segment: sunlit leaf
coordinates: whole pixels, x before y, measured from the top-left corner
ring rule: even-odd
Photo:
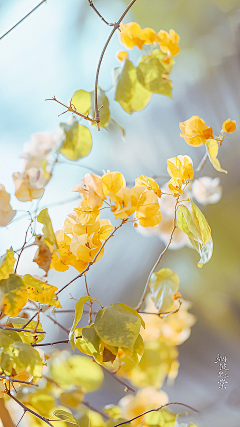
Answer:
[[[57,352],[56,355],[50,359],[50,374],[51,378],[59,384],[66,389],[68,389],[73,386],[77,387],[81,387],[84,392],[88,392],[96,390],[101,386],[104,377],[103,372],[99,365],[91,360],[91,359],[84,356],[76,355],[69,357],[65,360],[62,360],[61,356]]]
[[[1,258],[0,271],[0,280],[5,279],[7,279],[12,272],[13,274],[14,263],[15,265],[14,253],[12,249],[6,251],[6,255],[5,256]]]
[[[82,316],[83,312],[83,308],[84,304],[88,301],[94,301],[98,302],[97,300],[88,296],[84,296],[86,297],[81,297],[77,303],[75,309],[75,316],[73,324],[69,334],[69,339],[73,349],[74,351],[75,346],[74,335],[74,331]]]
[[[118,68],[114,69],[113,74],[114,85],[115,91],[115,100],[120,103],[122,107],[127,113],[131,114],[135,111],[139,111],[145,108],[149,101],[151,97],[151,93],[142,86],[139,82],[137,78],[137,68],[133,65],[131,61],[125,60],[123,66]]]
[[[189,238],[196,240],[201,240],[201,235],[199,231],[198,231],[190,212],[189,211],[185,206],[180,206],[179,211],[178,209],[177,220],[178,226],[184,233],[188,235]]]
[[[55,410],[52,414],[62,420],[74,425],[79,425],[77,419],[69,412],[62,410]]]
[[[110,404],[108,405],[107,405],[103,408],[104,412],[112,418],[114,419],[118,419],[121,418],[121,412],[119,406],[111,404]]]
[[[53,230],[52,223],[50,217],[48,213],[48,209],[46,208],[39,213],[36,220],[44,225],[42,230],[44,237],[43,241],[49,246],[52,251],[53,252],[57,250],[58,248],[56,237]]]
[[[164,312],[169,311],[172,307],[174,303],[172,296],[178,290],[180,281],[178,275],[168,268],[164,268],[156,272],[151,275],[150,286],[151,297],[157,309]]]
[[[12,331],[4,330],[0,329],[0,348],[2,348],[6,351],[8,347],[16,342],[21,342],[21,339],[18,333],[14,331]]]
[[[153,412],[146,414],[146,422],[149,427],[174,427],[177,418],[177,414],[172,413],[168,411],[164,408],[156,412]]]
[[[91,150],[92,146],[92,139],[90,130],[86,127],[78,123],[75,119],[71,124],[61,123],[60,126],[62,127],[65,137],[60,151],[67,159],[75,161],[79,159],[88,155]]]
[[[192,200],[191,199],[192,216],[197,229],[201,235],[201,240],[204,244],[208,242],[211,237],[211,230],[209,225],[205,217],[199,208],[194,204]]]
[[[27,302],[28,296],[26,292],[24,284],[21,278],[14,274],[10,274],[8,278],[0,281],[0,301],[1,309],[4,313],[14,317],[20,312]]]
[[[95,317],[94,327],[99,337],[107,344],[112,346],[121,347],[125,347],[133,351],[133,346],[139,334],[141,325],[141,318],[136,311],[132,309],[124,304],[117,303],[98,311],[96,318]]]
[[[190,239],[190,241],[196,250],[197,250],[201,257],[197,265],[200,268],[210,260],[212,256],[213,250],[213,242],[211,237],[208,242],[205,244],[198,242],[194,241],[196,240]]]
[[[100,127],[106,128],[108,126],[110,119],[109,101],[104,91],[99,87],[98,86],[97,92],[97,96],[99,113],[100,123],[99,122]],[[94,101],[95,93],[93,90],[91,93],[91,104],[90,115],[93,119],[95,116],[95,106]]]
[[[41,378],[42,374],[42,370],[43,362],[37,350],[30,345],[26,343],[20,342],[14,342],[6,351],[0,350],[0,366],[4,371],[6,375],[11,375],[13,370],[18,374],[24,367],[34,378],[34,380]]]
[[[23,276],[23,282],[27,290],[28,299],[38,302],[41,304],[48,304],[57,308],[61,308],[61,305],[56,295],[55,296],[55,292],[58,288],[49,284],[46,283],[38,278],[36,278],[28,274],[27,274]]]
[[[49,248],[49,246],[41,239],[44,239],[43,236],[39,235],[35,237],[35,244],[39,246],[35,254],[33,261],[37,263],[39,267],[43,269],[47,274],[48,272],[50,267],[52,256],[52,254]]]
[[[227,171],[221,168],[221,166],[219,161],[217,158],[219,146],[218,147],[218,142],[214,139],[210,139],[206,141],[206,143],[207,153],[210,161],[215,169],[220,172],[223,172],[227,174]]]
[[[168,97],[172,98],[172,82],[163,76],[165,72],[165,69],[161,63],[157,58],[150,58],[147,62],[140,62],[137,68],[137,76],[138,80],[144,88],[153,93],[155,93],[170,96]]]
[[[83,90],[79,90],[75,92],[71,100],[71,102],[78,112],[83,114],[84,115],[88,115],[86,114],[90,112],[91,104],[91,93]]]
[[[21,338],[22,342],[30,344],[34,344],[38,342],[40,342],[45,338],[45,334],[33,334],[28,332],[24,332],[24,329],[23,332],[19,332],[18,334]],[[8,319],[8,323],[13,324],[11,325],[15,328],[21,328],[27,323],[27,319],[19,317],[9,317]],[[36,327],[36,331],[43,331],[43,328],[41,323],[33,320],[28,324],[26,329],[34,331]]]

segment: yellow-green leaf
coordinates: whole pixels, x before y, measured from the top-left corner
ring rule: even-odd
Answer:
[[[108,405],[107,405],[103,408],[104,412],[112,418],[114,419],[118,419],[121,418],[121,412],[119,406],[111,404],[110,404]]]
[[[53,410],[53,415],[62,420],[74,425],[79,425],[77,419],[69,412],[62,410],[55,410],[54,412]]]
[[[115,89],[115,100],[120,103],[122,107],[127,113],[131,114],[135,111],[139,111],[145,108],[149,102],[152,94],[141,85],[138,80],[137,75],[137,68],[133,65],[131,61],[125,59],[123,66],[118,68],[114,69],[113,76],[114,85]]]
[[[76,346],[79,350],[85,354],[95,357],[99,354],[99,351],[100,339],[96,332],[93,323],[92,325],[88,325],[82,329],[78,328],[75,329],[75,342]]]
[[[71,102],[79,113],[86,115],[90,112],[91,104],[91,93],[83,90],[79,90],[75,92],[71,100]]]
[[[22,279],[27,291],[28,297],[28,299],[38,302],[41,304],[47,304],[53,306],[57,308],[61,308],[61,305],[56,295],[55,296],[55,292],[58,288],[47,283],[46,283],[38,278],[36,278],[28,274],[25,274]]]
[[[177,220],[178,226],[184,233],[188,235],[188,237],[194,240],[201,240],[201,235],[199,231],[197,230],[196,225],[188,209],[184,206],[180,206],[179,211],[178,209]]]
[[[101,368],[98,364],[93,362],[90,358],[84,356],[76,355],[70,357],[68,356],[66,360],[62,359],[64,355],[62,356],[57,352],[50,360],[50,377],[59,384],[66,389],[67,389],[73,386],[77,387],[81,387],[84,392],[88,392],[96,390],[101,386],[104,377],[103,372]]]
[[[97,96],[99,113],[100,123],[99,122],[100,127],[106,128],[108,126],[110,119],[109,101],[104,91],[99,87],[98,86],[97,92]],[[95,94],[93,90],[91,93],[91,104],[90,115],[93,119],[95,117],[94,102],[94,100]]]
[[[0,329],[0,348],[2,348],[5,350],[11,345],[16,342],[18,341],[21,342],[21,339],[19,335],[16,331],[12,331],[4,330]]]
[[[15,265],[14,253],[12,249],[6,251],[6,255],[5,256],[1,258],[0,269],[0,280],[5,279],[7,279],[12,272],[13,274],[14,263]]]
[[[146,420],[146,424],[150,427],[174,427],[177,419],[177,414],[172,413],[168,411],[164,408],[156,412],[153,412],[146,414],[145,418]]]
[[[18,333],[21,338],[22,342],[30,344],[34,344],[38,342],[40,342],[45,338],[45,334],[35,334],[35,335],[29,332],[24,332],[24,329],[23,332]],[[15,328],[21,328],[27,323],[27,319],[18,317],[9,317],[8,319],[8,323],[13,324],[11,325]],[[37,322],[33,320],[28,324],[26,329],[34,331],[34,330],[39,331],[43,331],[43,329],[42,324]]]
[[[178,291],[180,281],[178,275],[168,268],[163,268],[157,272],[153,273],[150,280],[150,287],[151,297],[157,309],[164,312],[169,311],[172,307],[174,303],[172,296],[174,293]]]
[[[213,139],[209,139],[208,141],[207,139],[206,146],[207,152],[209,159],[213,166],[217,171],[226,173],[227,175],[227,171],[221,168],[221,166],[219,160],[217,159],[218,151],[219,146],[217,141]]]
[[[4,371],[6,375],[11,375],[13,368],[17,374],[24,368],[33,376],[34,380],[41,378],[42,374],[42,370],[43,362],[37,350],[30,345],[26,343],[20,342],[14,342],[6,351],[0,350],[0,366]]]
[[[36,220],[44,225],[42,231],[44,235],[44,239],[43,240],[50,248],[52,252],[56,251],[58,248],[56,237],[53,230],[52,223],[50,217],[48,213],[48,209],[46,208],[39,213]]]
[[[91,297],[87,296],[83,297],[81,297],[77,303],[75,309],[75,316],[73,324],[69,334],[69,340],[72,346],[74,352],[75,344],[74,335],[74,331],[77,325],[81,319],[83,312],[83,308],[84,304],[88,301],[93,301],[98,302],[97,300]]]
[[[150,57],[147,62],[142,62],[138,65],[137,70],[137,76],[138,80],[142,86],[150,92],[170,96],[168,97],[172,98],[172,82],[164,76],[165,69],[161,63],[156,57],[154,58]]]
[[[124,304],[117,303],[98,311],[94,323],[94,327],[98,335],[102,341],[111,346],[116,347],[125,347],[132,350],[135,342],[139,334],[141,325],[141,319],[139,315],[134,313],[129,307]]]
[[[209,240],[211,237],[211,230],[209,225],[205,217],[199,208],[194,204],[192,200],[191,199],[192,217],[197,229],[201,236],[201,239],[202,243],[206,244]]]
[[[21,278],[14,274],[10,274],[8,278],[0,280],[0,308],[4,313],[14,317],[20,312],[25,305],[27,301],[28,297],[24,284]]]
[[[62,127],[64,134],[64,138],[60,152],[68,159],[74,161],[86,156],[90,153],[92,146],[92,139],[90,130],[86,127],[80,124],[79,124],[77,120],[73,120],[72,124],[61,123],[60,126]]]

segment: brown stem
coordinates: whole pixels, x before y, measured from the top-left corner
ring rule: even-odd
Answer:
[[[24,412],[28,412],[35,416],[50,426],[53,427],[49,420],[42,416],[38,414],[34,411],[27,407],[14,396],[9,392],[8,393],[8,394],[17,404],[23,408]]]
[[[28,330],[21,328],[17,328],[9,327],[1,325],[0,324],[0,329],[8,330],[12,331],[21,332],[28,332],[34,334],[38,333],[41,334],[46,334],[46,332],[42,331],[36,331]]]
[[[115,425],[112,427],[118,427],[122,425],[127,424],[147,414],[151,412],[156,412],[167,406],[175,404],[180,405],[181,405],[190,409],[196,412],[198,412],[199,411],[195,409],[188,405],[182,403],[174,402],[170,402],[163,405],[160,406],[160,407],[153,409],[148,410],[133,418],[127,421],[122,422]]]
[[[21,383],[34,386],[36,387],[40,387],[38,385],[30,382],[20,380],[12,378],[7,375],[0,375],[1,380],[2,379],[6,379],[8,381],[12,382]]]
[[[47,1],[45,0],[43,0],[35,7],[26,15],[11,28],[4,34],[0,37],[0,41],[2,39],[8,34],[22,22],[38,8],[44,3]]]
[[[14,272],[16,275],[18,265],[19,263],[20,258],[25,247],[27,243],[27,237],[30,226],[31,227],[33,220],[31,219],[30,223],[26,231],[25,235],[25,239],[22,247],[20,252],[18,256],[18,258]]]
[[[135,389],[134,389],[123,381],[117,377],[115,373],[111,372],[106,368],[103,366],[101,366],[103,370],[113,377],[115,380],[125,387],[126,391],[130,390],[134,393],[135,393]]]
[[[109,36],[105,44],[100,56],[97,68],[95,80],[94,99],[95,120],[96,123],[99,124],[100,122],[98,105],[97,96],[97,92],[99,75],[100,69],[105,52],[112,37],[117,29],[119,28],[120,24],[136,0],[132,0],[127,7],[119,19],[113,26],[114,27]],[[100,130],[100,127],[98,126],[98,130]]]
[[[91,122],[94,122],[95,124],[96,120],[94,119],[93,119],[87,115],[85,115],[81,113],[76,110],[70,100],[70,106],[68,106],[64,104],[57,100],[55,96],[53,98],[49,99],[45,99],[45,101],[55,101],[66,108],[67,110],[65,112],[69,111]]]
[[[69,330],[68,330],[62,325],[50,316],[48,315],[45,316],[48,317],[52,322],[58,326],[68,334],[69,334]]]
[[[95,12],[106,25],[110,26],[114,26],[114,23],[110,23],[104,19],[104,18],[96,8],[94,5],[92,0],[88,0],[89,5]]]
[[[100,253],[107,242],[114,234],[118,229],[122,227],[123,224],[127,222],[128,218],[124,218],[126,219],[123,219],[120,225],[116,227],[104,242],[101,246],[99,250],[95,256],[92,261],[89,262],[87,267],[83,270],[83,272],[78,275],[73,279],[61,288],[56,294],[57,295],[61,292],[72,283],[79,278],[81,278],[89,269],[95,262]]]
[[[177,207],[179,199],[179,196],[177,196],[176,201],[175,207],[175,211],[173,223],[173,228],[170,237],[170,239],[167,245],[160,255],[159,256],[156,262],[152,268],[149,274],[143,293],[141,298],[138,304],[135,308],[136,311],[139,311],[142,305],[145,300],[148,290],[149,285],[151,278],[152,275],[159,264],[164,254],[165,254],[169,247],[172,241],[173,235],[177,227]]]
[[[163,317],[168,317],[170,315],[177,313],[180,310],[182,303],[183,302],[179,301],[179,306],[175,311],[165,312],[147,312],[143,311],[143,312],[138,311],[139,315],[140,314],[156,315],[160,317],[163,315],[165,316]],[[166,316],[167,314],[168,316]]]
[[[5,405],[4,399],[2,398],[0,398],[0,420],[2,421],[3,425],[3,427],[14,427],[14,425],[9,413]]]
[[[70,341],[68,340],[61,340],[63,341],[58,341],[50,343],[46,343],[32,344],[32,347],[46,346],[50,346],[58,344],[62,344],[67,343]]]

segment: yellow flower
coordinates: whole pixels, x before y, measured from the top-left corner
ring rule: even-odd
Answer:
[[[203,119],[202,119],[197,116],[192,116],[191,118],[186,121],[179,124],[182,134],[180,134],[181,138],[182,136],[188,144],[196,147],[200,146],[206,143],[207,140],[213,137],[213,133],[212,128],[207,126]]]
[[[231,133],[235,132],[236,128],[236,121],[234,120],[235,121],[230,120],[230,118],[224,122],[222,126],[222,129],[224,132]]]
[[[79,193],[83,199],[86,199],[87,203],[90,208],[98,208],[102,206],[103,202],[106,198],[103,192],[102,178],[100,176],[92,174],[87,173],[82,181],[82,185],[78,185],[72,190],[78,192],[80,192]]]
[[[114,194],[118,192],[122,187],[126,187],[126,184],[124,176],[119,172],[113,172],[107,171],[102,177],[103,192],[105,196],[109,196],[110,194]]]
[[[6,226],[13,218],[16,214],[16,210],[12,210],[12,208],[9,202],[10,202],[10,194],[6,192],[5,188],[4,186],[0,184],[0,226]]]
[[[169,56],[174,56],[178,54],[179,52],[179,48],[178,43],[180,38],[178,34],[172,29],[171,28],[168,34],[166,31],[162,30],[157,34],[157,38],[160,45],[160,49],[165,53],[168,53]]]
[[[145,42],[144,44],[151,44],[157,41],[157,37],[156,33],[153,29],[149,28],[146,28],[142,30],[142,37],[144,38]]]
[[[30,201],[34,199],[38,199],[42,197],[44,193],[44,188],[38,188],[38,172],[36,168],[31,168],[22,173],[17,172],[13,173],[12,177],[15,184],[15,195],[18,199],[19,200],[23,202]]]
[[[171,191],[175,194],[183,194],[182,187],[182,180],[179,178],[171,178],[169,181],[168,186]]]
[[[157,183],[153,178],[147,177],[143,175],[142,175],[136,179],[135,180],[135,185],[138,186],[144,186],[149,190],[153,190],[155,194],[159,197],[161,197],[161,191],[158,184]]]
[[[67,215],[70,216],[68,217],[72,219],[77,223],[83,225],[90,224],[94,224],[96,220],[98,220],[100,212],[98,207],[93,208],[89,206],[86,199],[84,199],[78,206],[78,207],[74,209],[74,213]]]
[[[114,204],[114,206],[111,206],[111,209],[114,214],[116,218],[124,219],[128,217],[135,212],[137,206],[133,206],[131,200],[132,190],[126,187],[122,187],[116,194],[110,195],[110,199]]]
[[[135,46],[138,46],[140,50],[141,49],[145,43],[145,39],[141,28],[137,23],[131,22],[132,23],[125,24],[121,23],[120,26],[120,39],[123,44],[129,49],[131,49]]]
[[[136,216],[139,220],[139,225],[145,227],[149,227],[149,226],[153,227],[160,224],[161,218],[161,213],[157,195],[155,194],[153,190],[147,190],[143,185],[133,187],[132,192],[132,202],[136,207]]]
[[[167,164],[168,166],[167,170],[169,174],[172,178],[180,178],[182,181],[184,183],[189,180],[193,179],[194,175],[194,171],[192,165],[192,160],[189,156],[185,155],[185,156],[180,155],[177,157],[171,158],[167,160]]]
[[[125,61],[124,60],[124,59],[128,59],[128,53],[125,51],[119,51],[117,54],[117,59],[121,62]]]

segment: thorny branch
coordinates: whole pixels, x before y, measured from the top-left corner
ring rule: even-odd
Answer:
[[[0,41],[2,39],[14,29],[29,16],[44,3],[47,1],[45,0],[43,0],[35,7],[26,15],[11,28],[4,34],[0,37]]]
[[[138,304],[135,308],[136,311],[139,311],[142,305],[145,300],[148,290],[149,285],[151,278],[152,275],[159,264],[163,256],[167,251],[172,241],[173,235],[177,227],[177,207],[179,200],[179,196],[176,197],[175,209],[175,213],[173,223],[173,228],[170,237],[170,239],[164,250],[162,251],[153,267],[150,272],[144,289],[142,296]]]
[[[127,424],[147,414],[151,412],[156,412],[167,406],[175,404],[177,405],[181,405],[192,410],[196,412],[198,412],[199,411],[193,408],[188,405],[182,403],[176,402],[170,402],[163,405],[160,406],[160,407],[153,409],[148,410],[133,418],[127,421],[122,422],[113,426],[114,427],[118,427],[122,425]]]
[[[127,222],[128,218],[122,220],[120,225],[114,228],[114,229],[112,232],[104,242],[101,246],[99,250],[95,256],[92,261],[89,262],[87,267],[78,275],[73,279],[61,288],[56,294],[57,295],[61,292],[72,283],[79,278],[81,278],[89,269],[95,262],[100,253],[106,244],[108,240],[112,237],[117,230],[122,227],[123,224]]]

